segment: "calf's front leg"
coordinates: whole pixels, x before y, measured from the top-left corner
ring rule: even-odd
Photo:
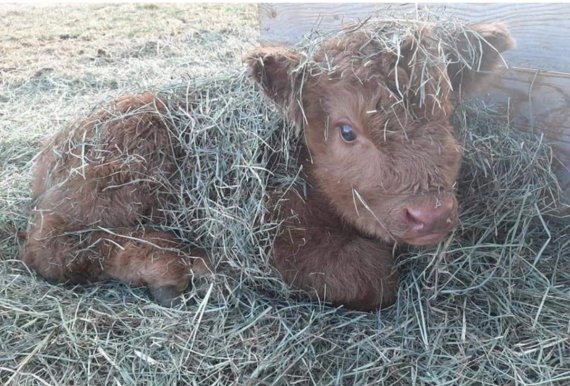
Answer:
[[[349,308],[367,311],[387,307],[395,302],[397,291],[398,273],[394,265],[394,258],[389,247],[374,239],[364,238],[358,234],[324,227],[295,227],[289,226],[284,229],[273,248],[273,263],[280,272],[286,282],[307,292],[312,296],[335,305],[343,305]]]

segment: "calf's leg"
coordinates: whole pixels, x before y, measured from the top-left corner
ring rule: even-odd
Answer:
[[[328,228],[287,228],[275,243],[273,252],[274,264],[281,273],[285,281],[319,299],[358,310],[371,310],[389,306],[395,302],[397,290],[398,273],[394,265],[394,259],[391,251],[377,240],[364,238],[356,234],[348,234]]]
[[[179,296],[189,284],[193,276],[206,275],[209,271],[205,253],[199,250],[190,251],[180,245],[172,235],[148,229],[137,229],[119,228],[111,230],[96,230],[88,229],[71,231],[57,214],[49,213],[36,213],[35,219],[22,251],[22,259],[28,266],[46,279],[59,282],[80,283],[114,279],[133,285],[147,286],[158,303],[167,306],[175,304]]]
[[[132,285],[147,286],[156,301],[163,306],[169,306],[177,304],[179,295],[187,288],[193,277],[207,275],[210,271],[206,255],[203,251],[197,249],[183,250],[182,246],[168,233],[144,230],[122,234],[116,234],[111,238],[106,235],[99,235],[105,242],[114,244],[105,259],[103,275]]]
[[[169,129],[162,117],[167,107],[151,93],[120,98],[109,108],[96,112],[90,117],[61,131],[50,140],[39,155],[33,173],[32,192],[35,207],[22,256],[25,263],[45,278],[61,282],[87,282],[108,279],[115,279],[131,284],[148,286],[159,303],[169,305],[188,285],[192,275],[206,272],[205,256],[202,252],[183,249],[171,235],[137,227],[141,222],[162,220],[160,207],[170,198],[162,184],[173,182],[175,148],[170,140]]]

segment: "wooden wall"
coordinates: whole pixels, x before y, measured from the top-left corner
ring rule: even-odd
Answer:
[[[505,21],[517,43],[517,48],[504,54],[510,69],[505,69],[493,83],[493,87],[481,96],[487,103],[492,104],[500,114],[507,114],[515,127],[536,132],[542,132],[555,148],[557,160],[557,171],[569,202],[570,194],[570,4],[428,4],[420,5],[411,3],[403,4],[260,4],[259,9],[261,41],[295,43],[312,30],[331,31],[340,29],[343,24],[360,20],[370,16],[375,17],[405,15],[413,15],[426,9],[439,13],[444,12],[468,21],[478,22]]]

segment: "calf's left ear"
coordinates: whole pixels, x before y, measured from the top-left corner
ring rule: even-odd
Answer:
[[[484,81],[488,76],[502,60],[501,53],[515,47],[515,42],[504,23],[497,22],[486,24],[475,24],[458,33],[456,37],[457,44],[449,53],[450,62],[448,66],[448,72],[454,92],[457,96],[465,95],[480,88],[485,83]]]
[[[264,93],[277,104],[280,108],[287,109],[292,101],[295,88],[295,77],[292,73],[299,64],[300,60],[300,56],[297,52],[290,48],[285,46],[268,46],[255,49],[246,55],[245,60],[249,68],[251,77],[260,85]]]

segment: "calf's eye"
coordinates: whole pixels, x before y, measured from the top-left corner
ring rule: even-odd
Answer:
[[[344,124],[340,125],[340,134],[343,140],[347,142],[351,142],[355,140],[357,136],[351,125],[347,124]]]

